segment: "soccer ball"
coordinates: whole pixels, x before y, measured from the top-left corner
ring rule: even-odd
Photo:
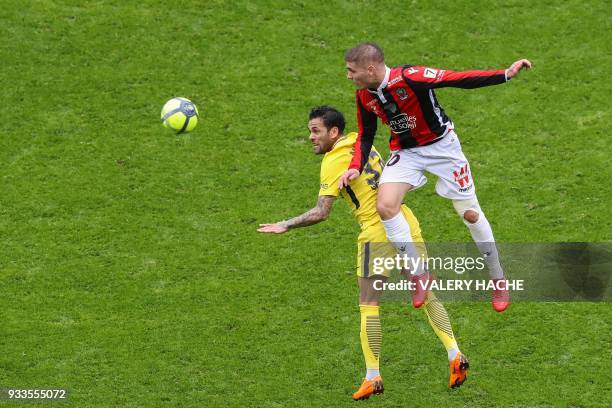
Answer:
[[[174,130],[177,133],[189,132],[195,128],[198,122],[199,115],[196,106],[188,99],[180,97],[176,97],[166,102],[161,111],[161,119],[164,127]]]

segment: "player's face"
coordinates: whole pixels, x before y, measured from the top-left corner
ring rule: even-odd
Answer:
[[[359,64],[356,62],[346,62],[347,74],[347,79],[351,80],[359,89],[374,87],[378,84],[373,84],[375,77],[373,72],[375,68],[371,65]]]
[[[316,154],[324,154],[331,150],[335,141],[334,136],[334,131],[330,132],[325,126],[321,118],[315,118],[310,120],[308,124],[308,128],[310,133],[309,139],[313,146],[313,152]],[[337,129],[335,126],[333,129]]]

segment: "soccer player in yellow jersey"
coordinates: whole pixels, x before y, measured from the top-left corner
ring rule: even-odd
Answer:
[[[345,119],[341,112],[329,106],[314,107],[310,113],[308,126],[314,153],[324,155],[321,165],[319,198],[315,207],[299,216],[272,224],[261,224],[258,231],[264,233],[285,233],[290,229],[312,225],[327,219],[336,198],[341,195],[352,210],[361,228],[358,240],[357,273],[360,291],[359,302],[361,317],[360,338],[366,365],[366,375],[361,386],[353,395],[354,400],[369,398],[373,394],[383,393],[384,388],[379,369],[379,363],[381,344],[381,329],[379,315],[379,300],[381,292],[375,289],[381,284],[375,285],[376,281],[385,281],[389,274],[374,274],[372,270],[372,253],[374,244],[388,242],[384,228],[376,209],[376,194],[379,178],[383,168],[383,161],[378,152],[373,148],[362,173],[343,190],[339,190],[338,181],[352,159],[352,149],[358,133],[344,135]],[[454,388],[459,386],[466,380],[469,365],[467,359],[459,350],[446,310],[433,293],[428,292],[424,310],[433,329],[447,350],[450,369],[449,387]],[[421,246],[421,253],[426,253],[418,222],[409,208],[402,204],[402,213],[410,225],[413,241]],[[390,247],[387,256],[392,257],[397,253],[393,245],[386,245]],[[379,249],[379,257],[384,249]]]

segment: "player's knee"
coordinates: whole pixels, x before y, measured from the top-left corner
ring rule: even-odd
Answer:
[[[458,214],[463,218],[464,222],[472,224],[476,223],[479,219],[481,210],[477,199],[475,197],[470,199],[464,200],[453,200],[453,205]]]
[[[387,220],[394,217],[395,215],[399,213],[401,204],[397,204],[389,201],[378,199],[376,205],[377,211],[383,220]]]
[[[360,304],[365,305],[378,306],[381,292],[379,290],[383,288],[383,284],[386,278],[359,278],[360,293],[359,297],[360,301]]]
[[[479,217],[479,213],[475,210],[469,209],[464,212],[463,216],[464,220],[472,224],[476,223],[478,221]]]

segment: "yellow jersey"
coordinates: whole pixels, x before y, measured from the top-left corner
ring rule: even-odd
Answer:
[[[368,160],[358,178],[350,182],[350,184],[341,191],[338,186],[339,178],[347,170],[353,155],[353,147],[357,138],[357,133],[354,132],[341,136],[330,151],[325,154],[321,163],[319,196],[326,195],[336,197],[340,195],[345,199],[363,230],[372,225],[381,221],[376,209],[376,200],[378,184],[384,165],[383,159],[374,147],[372,147]]]

